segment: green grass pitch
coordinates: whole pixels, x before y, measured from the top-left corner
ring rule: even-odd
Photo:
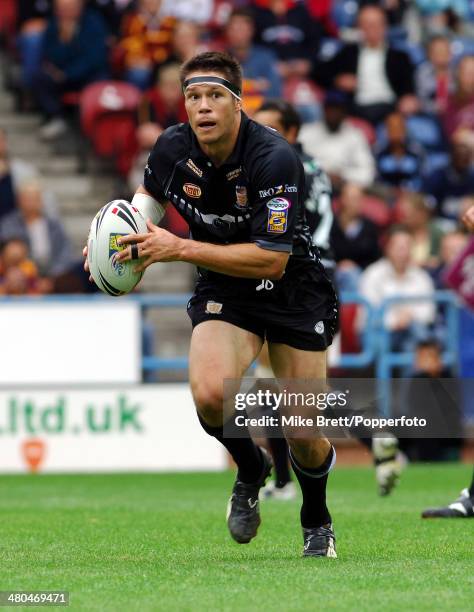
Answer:
[[[257,539],[247,545],[238,545],[229,538],[225,522],[225,509],[234,474],[174,474],[66,476],[5,476],[0,478],[0,590],[44,590],[61,589],[70,591],[72,610],[167,610],[171,611],[254,610],[436,610],[472,609],[474,582],[474,520],[424,521],[418,517],[424,506],[451,501],[469,481],[473,469],[466,465],[409,467],[400,486],[390,498],[377,498],[371,468],[337,468],[330,478],[329,499],[335,525],[339,559],[301,559],[302,545],[298,516],[299,502],[262,502],[262,522]]]

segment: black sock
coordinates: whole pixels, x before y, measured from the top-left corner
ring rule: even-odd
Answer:
[[[473,471],[473,476],[469,490],[469,494],[471,498],[474,498],[474,473]]]
[[[243,437],[238,438],[224,437],[223,431],[224,427],[211,427],[198,415],[199,420],[204,430],[211,436],[217,439],[226,448],[233,458],[238,468],[238,478],[243,482],[248,484],[256,482],[262,476],[263,462],[261,452],[252,440],[246,427],[239,428]]]
[[[290,452],[290,457],[293,468],[302,490],[303,498],[303,503],[301,509],[301,523],[304,528],[314,528],[331,523],[331,517],[328,509],[326,505],[326,488],[328,477],[328,473],[332,466],[335,458],[335,452],[332,445],[327,457],[321,466],[315,469],[302,466],[298,463]]]
[[[289,482],[291,481],[291,478],[289,466],[288,443],[284,437],[272,437],[267,439],[271,452],[274,464],[275,478],[275,483],[277,488],[281,488]]]

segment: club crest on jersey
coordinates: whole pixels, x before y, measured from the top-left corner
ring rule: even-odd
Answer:
[[[290,202],[284,198],[278,198],[274,198],[267,203],[268,212],[267,227],[267,231],[270,233],[283,233],[287,230],[288,210],[290,206]]]
[[[208,301],[206,305],[206,308],[205,313],[208,314],[220,315],[222,312],[223,305],[222,303],[218,303],[214,301]]]
[[[200,197],[202,192],[200,187],[191,183],[185,183],[183,186],[183,190],[189,197],[194,198],[196,199]]]
[[[227,181],[231,181],[236,178],[241,174],[242,170],[242,168],[240,167],[238,168],[228,172],[226,175],[226,177]]]
[[[189,158],[186,163],[186,166],[190,168],[195,174],[201,178],[203,175],[203,171],[199,168],[196,165],[192,160],[192,159]]]
[[[238,208],[242,208],[240,209],[247,207],[248,203],[247,188],[244,186],[236,185],[235,189],[236,193],[236,201],[235,206]]]
[[[125,274],[125,267],[124,263],[116,261],[116,257],[117,253],[125,249],[127,245],[120,245],[116,242],[118,238],[126,235],[127,234],[118,233],[116,234],[109,234],[109,259],[111,267],[113,272],[116,276],[121,277]]]

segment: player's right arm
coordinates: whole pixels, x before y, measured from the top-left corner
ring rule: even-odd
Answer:
[[[165,200],[157,201],[142,184],[137,189],[133,198],[132,199],[131,204],[136,207],[143,216],[145,220],[150,219],[154,225],[158,225],[164,216],[167,204]],[[89,273],[89,268],[87,258],[87,244],[83,249],[83,255],[85,259],[84,264],[84,270]],[[93,280],[90,276],[89,280]]]

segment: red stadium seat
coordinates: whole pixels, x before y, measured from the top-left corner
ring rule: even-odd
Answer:
[[[8,36],[13,36],[15,32],[17,13],[17,4],[16,0],[2,0],[1,4],[0,17],[0,32]]]
[[[360,352],[360,344],[358,334],[356,327],[356,322],[358,314],[358,306],[355,304],[341,304],[340,309],[340,319],[339,319],[341,335],[341,353],[356,353]]]
[[[119,172],[125,175],[128,171],[128,156],[124,156],[123,152],[128,148],[128,144],[133,136],[136,128],[136,114],[141,95],[140,90],[134,86],[120,81],[100,81],[87,86],[82,92],[80,102],[81,126],[84,133],[90,140],[97,155],[115,160]]]

